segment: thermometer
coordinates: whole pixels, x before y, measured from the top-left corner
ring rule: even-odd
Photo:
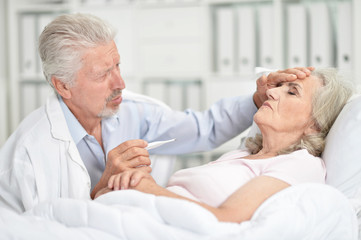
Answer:
[[[148,150],[159,147],[165,144],[175,141],[177,139],[171,139],[169,140],[161,141],[157,141],[149,143],[147,147],[144,149]]]

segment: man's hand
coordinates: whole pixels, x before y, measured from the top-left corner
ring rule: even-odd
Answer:
[[[295,68],[291,68],[270,73],[267,77],[263,75],[258,79],[257,80],[257,91],[254,93],[253,98],[255,104],[256,104],[257,108],[259,108],[267,98],[266,91],[271,88],[275,87],[278,83],[283,82],[296,81],[294,80],[300,79],[304,79],[309,76],[314,69],[314,67],[297,67]]]
[[[94,188],[91,194],[91,197],[94,198],[95,194],[101,189],[106,187],[111,176],[122,172],[128,169],[135,168],[142,170],[146,172],[151,172],[151,168],[149,166],[151,163],[148,151],[144,148],[147,146],[147,142],[138,138],[137,140],[130,140],[123,143],[119,145],[113,149],[108,153],[108,157],[106,163],[105,169],[100,180]]]
[[[105,172],[109,172],[111,176],[112,175],[116,174],[130,168],[134,168],[143,166],[147,166],[151,164],[148,151],[144,148],[149,144],[145,141],[140,139],[131,140],[124,142],[110,151],[109,150],[106,166]]]

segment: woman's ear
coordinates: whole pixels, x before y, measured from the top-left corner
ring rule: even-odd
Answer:
[[[53,76],[51,79],[52,82],[55,89],[60,96],[62,96],[62,98],[67,99],[71,98],[71,92],[69,87],[68,84],[63,83],[62,81],[57,78]]]
[[[311,121],[309,125],[305,130],[304,135],[308,135],[315,134],[320,132],[320,128],[318,126],[315,122],[316,121],[312,121],[312,123]]]

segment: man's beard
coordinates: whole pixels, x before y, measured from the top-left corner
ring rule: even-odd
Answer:
[[[107,104],[122,93],[122,90],[120,89],[116,90],[114,90],[112,94],[107,98],[104,104],[104,106],[100,113],[99,112],[98,117],[103,118],[108,118],[116,114],[119,109],[119,105],[114,108],[107,107]]]

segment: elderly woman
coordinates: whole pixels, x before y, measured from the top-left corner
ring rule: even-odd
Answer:
[[[186,199],[197,203],[209,210],[221,221],[241,222],[250,219],[255,211],[267,198],[292,185],[309,182],[324,183],[326,172],[323,160],[319,157],[324,149],[325,139],[334,121],[352,93],[352,89],[348,83],[343,81],[335,69],[317,69],[308,77],[303,80],[297,80],[293,82],[282,82],[266,91],[268,100],[264,102],[254,117],[254,121],[259,127],[261,135],[248,139],[246,144],[247,150],[238,150],[227,153],[218,160],[202,166],[181,170],[175,173],[171,178],[167,188],[163,188],[156,184],[149,174],[133,169],[111,177],[109,181],[108,188],[103,190],[99,195],[112,189],[116,190],[130,188],[157,195]]]

